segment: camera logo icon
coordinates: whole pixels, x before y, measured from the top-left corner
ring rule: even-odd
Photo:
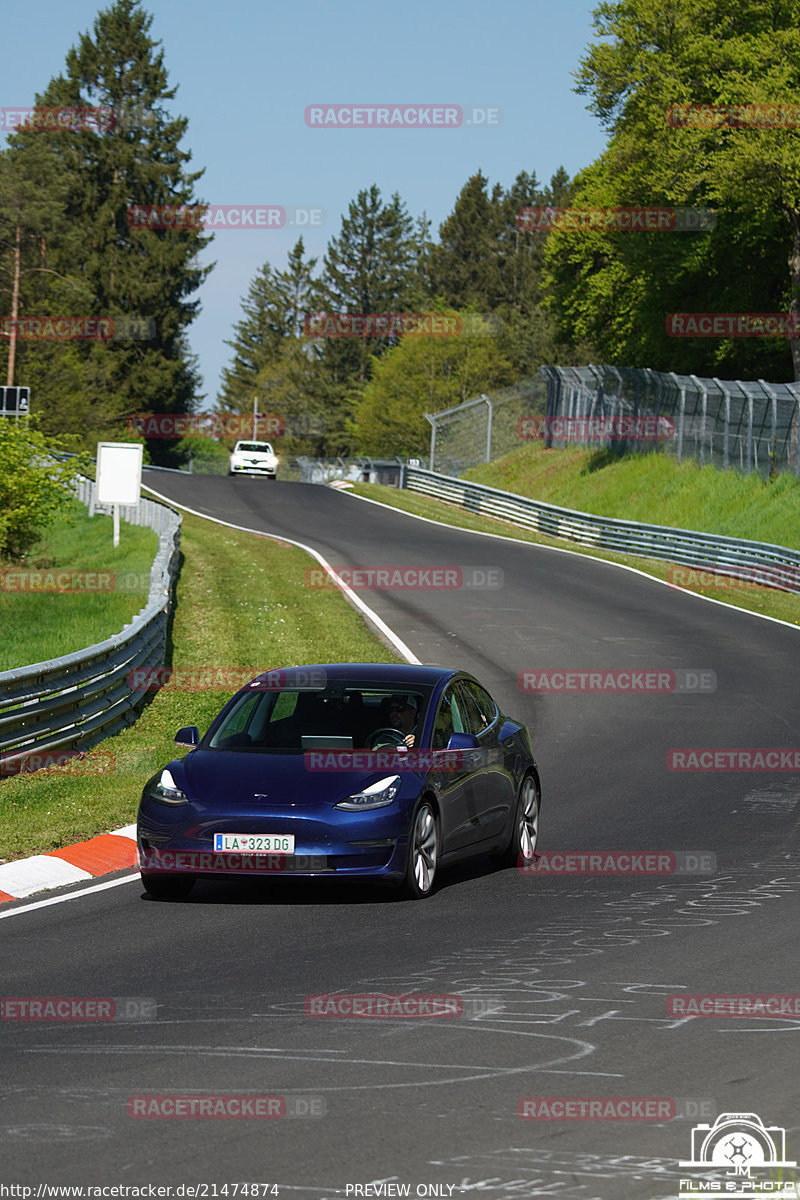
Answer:
[[[749,1179],[752,1169],[779,1167],[793,1167],[798,1164],[785,1158],[785,1129],[777,1126],[765,1126],[759,1115],[752,1113],[722,1113],[712,1125],[700,1123],[691,1130],[691,1159],[680,1161],[678,1166],[685,1167],[726,1169],[726,1175]]]

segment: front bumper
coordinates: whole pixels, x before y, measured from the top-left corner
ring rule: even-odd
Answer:
[[[137,831],[140,869],[148,874],[181,874],[217,878],[251,876],[316,876],[401,878],[406,870],[409,823],[397,813],[382,809],[370,814],[341,814],[346,819],[336,823],[308,815],[264,817],[262,813],[257,822],[244,815],[205,819],[195,811],[188,820],[179,806],[174,809],[152,803],[140,807]],[[216,852],[213,847],[214,833],[233,830],[243,833],[262,833],[269,826],[268,832],[295,836],[295,855]]]
[[[233,474],[244,474],[274,476],[277,472],[277,466],[262,466],[250,465],[232,464],[229,471]]]

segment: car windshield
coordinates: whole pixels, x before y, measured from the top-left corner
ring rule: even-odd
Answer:
[[[340,750],[398,744],[408,733],[414,733],[417,747],[431,689],[423,687],[393,687],[379,682],[343,681],[323,688],[295,688],[265,689],[256,682],[240,695],[204,744],[209,749],[254,752],[300,752],[325,748]],[[394,735],[375,736],[381,730],[395,731]]]
[[[270,454],[272,453],[272,449],[271,444],[267,443],[248,442],[250,443],[241,443],[237,448],[237,452],[256,452]]]

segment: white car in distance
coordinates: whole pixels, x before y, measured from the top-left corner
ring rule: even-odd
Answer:
[[[243,441],[239,440],[236,444],[230,458],[229,475],[249,474],[266,476],[274,481],[277,477],[278,458],[269,442],[253,441]]]

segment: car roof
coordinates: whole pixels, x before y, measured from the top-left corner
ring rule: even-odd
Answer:
[[[305,664],[299,667],[269,668],[270,673],[279,670],[288,672],[297,671],[306,673],[314,671],[324,671],[328,682],[348,680],[357,683],[384,683],[393,687],[414,686],[412,685],[431,686],[463,673],[455,669],[432,666],[399,663],[395,664],[379,663],[334,663],[332,664]]]

